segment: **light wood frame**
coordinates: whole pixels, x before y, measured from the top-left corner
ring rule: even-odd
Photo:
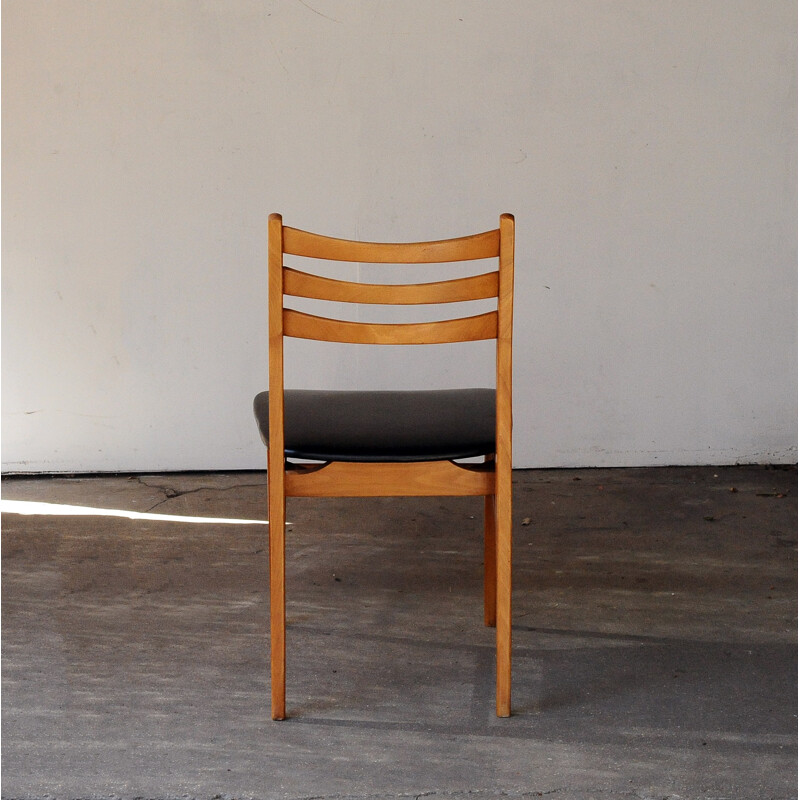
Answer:
[[[400,244],[363,242],[332,238],[284,226],[280,214],[269,215],[268,279],[269,309],[269,421],[268,476],[272,719],[286,718],[285,517],[286,497],[409,496],[484,496],[484,623],[496,627],[496,710],[498,717],[510,716],[511,672],[512,325],[515,228],[513,215],[501,214],[498,229],[456,239]],[[369,344],[419,344],[496,339],[496,447],[483,464],[458,464],[452,461],[367,463],[333,462],[322,465],[299,465],[286,462],[284,444],[284,341],[284,336]],[[320,277],[284,266],[284,254],[320,259],[370,263],[433,263],[498,258],[498,271],[453,280],[411,285],[362,284]],[[439,322],[402,324],[355,323],[320,317],[284,308],[284,295],[355,303],[410,304],[444,303],[497,297],[497,309],[489,313]]]

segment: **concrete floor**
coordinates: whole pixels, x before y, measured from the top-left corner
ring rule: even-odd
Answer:
[[[6,798],[440,798],[473,800],[549,796],[563,800],[650,798],[791,798],[797,794],[796,570],[797,562],[797,470],[739,467],[515,472],[513,718],[494,717],[493,630],[482,627],[481,501],[472,499],[290,500],[288,510],[289,721],[269,720],[267,546],[265,526],[133,520],[104,516],[3,516],[2,791]],[[260,473],[81,478],[6,479],[3,498],[184,515],[264,519],[265,476]]]

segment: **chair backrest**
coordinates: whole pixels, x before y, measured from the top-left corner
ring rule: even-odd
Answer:
[[[408,243],[376,243],[333,238],[285,226],[279,213],[269,216],[269,314],[270,426],[273,431],[282,427],[283,341],[284,336],[327,341],[366,344],[431,344],[497,339],[497,379],[498,431],[503,427],[510,432],[511,382],[511,353],[514,253],[514,216],[501,214],[498,228],[469,236],[444,240]],[[498,270],[468,277],[418,284],[369,284],[328,278],[286,267],[283,255],[358,263],[425,264],[498,258]],[[284,307],[286,295],[334,302],[398,305],[427,305],[497,298],[497,309],[478,315],[432,322],[402,323],[365,323],[318,316]]]
[[[510,214],[502,215],[498,229],[456,239],[398,244],[366,242],[332,238],[284,226],[280,214],[271,214],[270,219],[269,289],[270,293],[270,334],[328,341],[374,344],[427,344],[510,337],[512,315],[514,220]],[[498,270],[462,278],[418,284],[367,284],[328,278],[287,267],[283,262],[283,254],[319,259],[351,262],[423,264],[498,258]],[[283,295],[351,303],[401,305],[439,304],[493,298],[498,298],[497,310],[479,315],[436,322],[387,324],[352,322],[309,314],[284,308]]]

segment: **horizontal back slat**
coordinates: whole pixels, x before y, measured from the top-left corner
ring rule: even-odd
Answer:
[[[337,280],[307,273],[284,267],[284,294],[316,299],[343,302],[377,304],[424,304],[468,301],[496,297],[498,292],[498,272],[493,272],[452,280],[420,284],[391,285],[383,284],[366,284]]]
[[[495,338],[497,334],[497,311],[474,316],[435,322],[395,324],[361,323],[324,318],[289,309],[283,309],[283,332],[285,336],[335,342],[366,344],[432,344],[482,340]]]
[[[371,263],[436,263],[498,257],[500,240],[499,229],[455,239],[413,243],[374,243],[332,238],[285,226],[283,230],[283,251],[288,254],[331,260]]]

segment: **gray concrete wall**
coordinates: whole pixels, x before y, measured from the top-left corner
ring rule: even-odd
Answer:
[[[9,0],[3,3],[3,467],[9,471],[152,470],[258,468],[265,458],[249,411],[251,397],[266,384],[266,216],[280,210],[287,224],[363,239],[433,239],[493,227],[501,211],[518,216],[518,256],[515,377],[517,466],[630,465],[796,460],[796,4],[791,2],[587,2],[583,0],[468,2],[312,0],[308,2]],[[490,351],[438,350],[427,367],[412,367],[408,351],[370,356],[361,351],[303,345],[290,351],[289,376],[294,384],[459,385],[491,375]]]

